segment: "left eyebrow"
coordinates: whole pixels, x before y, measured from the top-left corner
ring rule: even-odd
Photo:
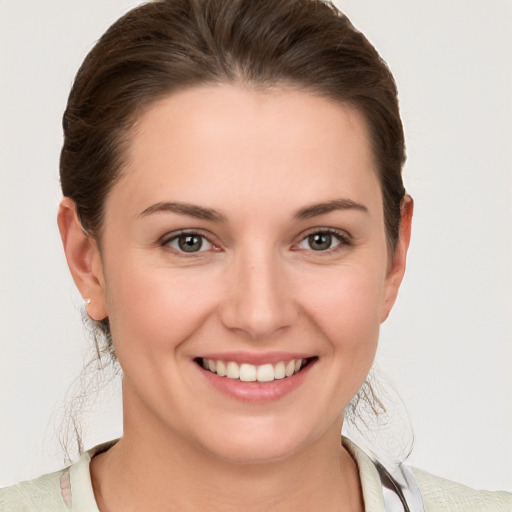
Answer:
[[[353,209],[368,213],[368,208],[362,204],[346,198],[339,198],[333,200],[304,207],[296,212],[294,215],[295,219],[303,220],[330,213],[337,210],[351,210]]]

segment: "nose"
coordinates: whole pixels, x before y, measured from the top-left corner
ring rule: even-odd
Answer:
[[[251,339],[265,339],[291,326],[298,316],[297,307],[293,298],[293,291],[283,264],[275,254],[259,255],[252,254],[238,257],[233,261],[226,284],[227,288],[225,297],[220,306],[220,315],[221,321],[226,328],[242,332]]]

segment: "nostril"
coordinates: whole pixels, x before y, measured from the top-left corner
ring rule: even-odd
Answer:
[[[225,298],[219,305],[217,310],[222,324],[228,329],[244,332],[246,336],[254,340],[268,337],[279,331],[292,325],[298,317],[294,298],[290,293],[290,287],[286,281],[286,275],[274,260],[267,259],[267,256],[261,256],[259,264],[254,264],[254,252],[261,252],[261,247],[255,247],[251,254],[252,262],[240,255],[239,265],[234,265],[235,270],[226,284],[227,289]]]

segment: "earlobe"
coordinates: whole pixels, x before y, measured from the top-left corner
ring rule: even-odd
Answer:
[[[380,322],[384,322],[388,316],[394,304],[405,272],[407,255],[410,242],[412,221],[414,203],[411,196],[406,195],[402,201],[401,208],[401,215],[399,235],[395,251],[390,261],[386,281]]]
[[[108,315],[106,304],[102,264],[99,249],[95,239],[84,230],[78,218],[74,201],[66,197],[61,201],[57,219],[59,229],[68,265],[74,281],[80,293],[85,300],[88,314],[92,319],[99,321],[105,319]]]

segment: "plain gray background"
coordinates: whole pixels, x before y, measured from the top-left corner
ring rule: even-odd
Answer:
[[[512,1],[429,0],[346,0],[338,3],[378,49],[393,71],[399,87],[409,155],[405,170],[405,183],[416,202],[413,237],[407,274],[396,309],[383,328],[378,363],[406,405],[415,436],[415,448],[408,462],[427,470],[478,488],[512,488],[512,206]],[[58,161],[61,142],[60,120],[73,77],[90,46],[116,18],[139,1],[135,0],[54,0],[36,1],[0,0],[0,486],[62,467],[62,452],[54,435],[66,390],[80,372],[86,339],[79,315],[80,299],[68,275],[55,220],[59,200]],[[86,447],[121,434],[119,400],[108,396],[102,398],[86,439]]]

